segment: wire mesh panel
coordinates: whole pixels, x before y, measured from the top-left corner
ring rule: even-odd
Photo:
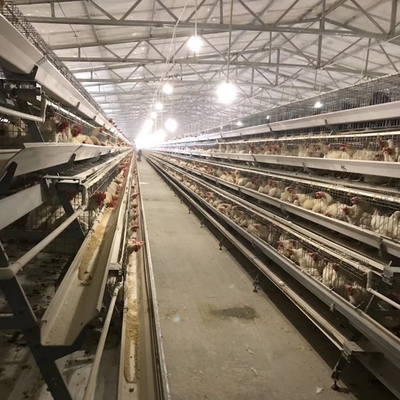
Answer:
[[[193,133],[212,133],[230,130],[241,129],[245,127],[253,126],[332,112],[373,105],[386,103],[400,100],[400,81],[399,74],[394,74],[380,78],[368,80],[349,87],[325,93],[302,100],[284,105],[275,107],[271,102],[271,107],[266,106],[265,111],[261,114],[253,114],[241,119],[240,127],[237,124],[237,115],[233,115],[231,121],[226,120],[221,124],[211,120],[204,121],[204,125],[200,131],[199,127],[194,124],[186,126],[184,134],[189,135]],[[338,130],[388,127],[399,126],[400,122],[397,118],[392,120],[353,124],[340,125]]]
[[[23,143],[32,141],[27,127],[25,123],[19,118],[9,116],[5,115],[0,115],[0,148],[23,148]]]
[[[292,204],[314,213],[321,214],[326,217],[336,219],[352,225],[358,226],[364,229],[374,231],[384,236],[396,239],[400,239],[400,205],[397,192],[387,195],[377,195],[373,192],[363,196],[355,193],[353,189],[345,187],[345,181],[339,186],[322,184],[318,182],[290,177],[280,177],[272,173],[256,172],[244,172],[232,167],[221,166],[219,167],[193,160],[187,161],[163,155],[157,155],[157,157],[184,169],[208,174],[228,182],[254,190],[268,197]]]
[[[377,132],[361,132],[336,135],[328,135],[323,132],[318,135],[310,135],[304,134],[296,136],[283,136],[278,138],[270,137],[257,140],[257,136],[249,137],[244,140],[222,140],[198,143],[194,142],[190,143],[172,145],[167,144],[159,149],[170,151],[178,150],[195,152],[212,153],[256,154],[275,155],[337,159],[347,159],[373,161],[398,162],[400,158],[400,131],[389,132],[379,131]]]
[[[110,135],[106,134],[103,128],[97,127],[85,120],[77,117],[65,110],[49,106],[46,111],[46,120],[42,123],[38,123],[44,142],[58,142],[65,143],[78,141],[86,144],[105,145],[110,145],[111,142],[109,141]]]

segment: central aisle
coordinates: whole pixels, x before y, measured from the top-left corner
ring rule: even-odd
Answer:
[[[217,239],[205,228],[200,228],[200,222],[174,194],[148,163],[144,161],[139,163],[140,181],[149,235],[169,380],[173,400],[198,400],[202,399],[223,400],[287,400],[338,399],[355,400],[354,395],[331,391],[331,370],[310,345],[263,292],[253,293],[251,282],[238,263],[225,251],[220,251]]]

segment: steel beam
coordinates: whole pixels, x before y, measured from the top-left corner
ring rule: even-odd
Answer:
[[[283,13],[274,23],[274,25],[278,24],[292,9],[300,0],[295,0]]]
[[[238,0],[238,1],[246,11],[250,13],[261,25],[265,25],[264,21],[248,6],[241,0]]]
[[[304,64],[278,63],[239,61],[233,61],[229,64],[233,65],[253,67],[290,68],[315,70],[315,66]],[[176,64],[220,65],[225,66],[226,62],[223,60],[210,60],[195,58],[186,58],[182,59],[174,59],[174,64]],[[60,60],[64,62],[78,62],[105,63],[110,62],[108,63],[119,61],[115,58],[103,57],[92,57],[89,59],[82,57],[60,57]],[[341,72],[351,74],[359,74],[364,72],[359,70],[342,66],[324,66],[324,69],[335,72]],[[155,59],[143,59],[129,58],[124,61],[139,64],[145,64],[152,63],[161,65],[167,63],[163,60]],[[384,76],[387,74],[376,72],[375,71],[374,76]]]
[[[315,61],[312,56],[307,55],[303,50],[293,43],[293,41],[284,34],[282,33],[279,34],[283,37],[284,37],[287,42],[296,49],[296,54],[300,55],[308,61],[309,63],[314,64],[314,60]],[[286,52],[288,52],[290,51],[282,45],[278,47],[282,50]]]
[[[398,0],[392,0],[391,15],[390,23],[389,36],[392,37],[394,36],[395,32],[396,23],[397,13],[397,4]]]
[[[126,12],[121,18],[121,20],[125,20],[132,12],[142,1],[143,0],[137,0]]]
[[[126,26],[133,27],[137,26],[144,27],[169,28],[173,27],[195,29],[195,24],[191,22],[179,21],[175,23],[170,21],[156,20],[152,21],[144,20],[110,20],[94,18],[77,18],[59,17],[55,18],[51,17],[27,16],[26,18],[28,22],[39,24],[40,23],[47,24],[88,25],[111,26]],[[339,30],[312,28],[306,28],[277,25],[263,25],[241,24],[232,24],[232,31],[245,31],[268,32],[286,32],[291,33],[332,36],[336,36],[341,37],[345,36],[356,37],[369,37],[380,40],[386,40],[388,35],[365,31],[357,29],[356,31],[349,27],[345,30]],[[229,24],[209,23],[200,23],[197,24],[198,29],[210,30],[218,30],[221,32],[225,32],[229,31]]]
[[[322,45],[323,37],[324,36],[320,35],[318,37],[318,44],[317,63],[317,68],[320,68],[321,64],[322,50]],[[322,15],[320,21],[319,27],[322,31],[325,27],[325,16],[326,0],[322,0]]]
[[[155,0],[175,21],[178,21],[178,17],[164,4],[161,0]]]
[[[97,9],[111,20],[115,20],[116,18],[109,13],[103,8],[96,3],[92,0],[89,0],[90,3]]]
[[[359,3],[355,0],[350,0],[364,15],[367,19],[369,19],[383,34],[387,33],[385,31],[379,23],[373,18],[371,16]]]
[[[368,71],[368,67],[370,51],[371,43],[371,39],[369,39],[368,42],[367,51],[365,59],[365,71]]]
[[[323,63],[322,68],[325,69],[325,66],[332,64],[332,62],[336,59],[341,55],[344,54],[347,56],[346,51],[357,44],[363,39],[361,38],[359,38],[344,49],[337,53],[335,56],[328,60]],[[341,60],[340,58],[339,61]],[[337,61],[336,62],[337,64]]]
[[[151,78],[143,78],[131,79],[123,80],[115,78],[93,79],[78,79],[78,81],[84,84],[85,88],[99,86],[100,83],[103,86],[111,85],[115,84],[144,82],[149,83],[158,83],[161,79],[157,76]],[[237,82],[244,86],[252,86],[259,87],[267,89],[273,89],[274,87],[278,87],[290,89],[300,90],[319,91],[315,87],[309,86],[278,85],[278,86],[271,84],[265,84],[257,82],[254,82],[254,72],[252,72],[252,81],[250,82],[241,80],[237,80]],[[197,85],[202,85],[202,84],[215,86],[214,85],[219,83],[220,81],[216,79],[211,81],[203,79],[202,81],[198,80],[186,80],[182,81],[178,80],[174,80],[174,86]],[[258,71],[265,79],[263,74],[255,68],[253,69]],[[196,77],[196,74],[191,75]],[[87,82],[90,85],[86,85]],[[123,93],[129,93],[128,91]]]
[[[280,49],[277,50],[277,55],[276,72],[275,81],[275,85],[278,86],[279,82],[279,75],[280,59]]]
[[[189,16],[186,20],[185,22],[190,22],[190,21],[196,13],[203,5],[207,0],[202,0],[198,6],[197,4],[197,7]]]
[[[384,54],[391,65],[396,72],[397,73],[399,72],[398,69],[393,61],[385,50],[381,44],[379,46],[383,53]]]
[[[81,0],[56,0],[58,1],[52,0],[18,0],[11,2],[14,4],[12,5],[18,6],[22,5],[23,6],[30,5],[47,4],[56,2],[59,3],[74,2],[83,1]]]
[[[160,33],[155,32],[150,35],[135,36],[133,37],[109,40],[95,41],[84,43],[77,43],[63,44],[52,46],[52,50],[62,50],[80,48],[92,47],[104,45],[131,44],[142,41],[150,40],[154,41],[161,40],[170,40],[173,36],[173,32],[160,34]],[[182,30],[175,33],[174,37],[179,38],[190,37],[193,32],[189,30],[185,31]],[[211,35],[221,33],[221,30],[198,30],[198,34],[205,35]]]

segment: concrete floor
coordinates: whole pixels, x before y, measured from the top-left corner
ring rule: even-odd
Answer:
[[[167,365],[173,400],[209,399],[218,400],[243,400],[250,399],[287,400],[386,399],[393,399],[379,383],[373,382],[364,369],[361,373],[362,377],[354,377],[349,370],[351,391],[335,392],[331,390],[331,366],[326,362],[334,362],[339,353],[323,335],[280,293],[253,293],[251,280],[234,258],[227,252],[218,250],[218,240],[205,228],[201,228],[199,221],[178,199],[147,162],[143,161],[139,165],[141,187],[147,221],[156,282]],[[290,309],[289,315],[282,312],[282,308]]]

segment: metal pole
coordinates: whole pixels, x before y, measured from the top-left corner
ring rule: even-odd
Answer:
[[[231,0],[230,16],[229,31],[228,53],[227,62],[227,82],[229,82],[229,76],[230,62],[231,44],[232,25],[233,15],[233,1],[235,0]]]
[[[397,12],[397,0],[392,0],[391,16],[390,25],[389,36],[393,36],[395,33],[396,24]]]
[[[115,287],[105,321],[96,352],[91,371],[89,377],[88,382],[83,400],[93,400],[99,367],[104,348],[110,325],[118,293],[123,284],[118,283]]]
[[[44,122],[44,118],[43,117],[39,117],[28,114],[23,113],[15,110],[0,106],[0,113],[24,119],[37,122]]]
[[[369,288],[367,288],[367,291],[371,293],[375,296],[383,300],[392,306],[400,310],[400,304],[399,304],[395,302],[378,292],[373,289]]]
[[[10,279],[16,276],[17,273],[30,261],[41,251],[49,244],[62,232],[85,210],[81,207],[58,227],[45,238],[11,265],[5,268],[0,268],[0,280]]]
[[[322,44],[323,36],[323,35],[319,35],[318,40],[318,45],[317,62],[317,66],[316,64],[317,69],[321,67]],[[326,0],[323,0],[322,3],[322,10],[319,27],[322,31],[325,27],[325,16]]]

